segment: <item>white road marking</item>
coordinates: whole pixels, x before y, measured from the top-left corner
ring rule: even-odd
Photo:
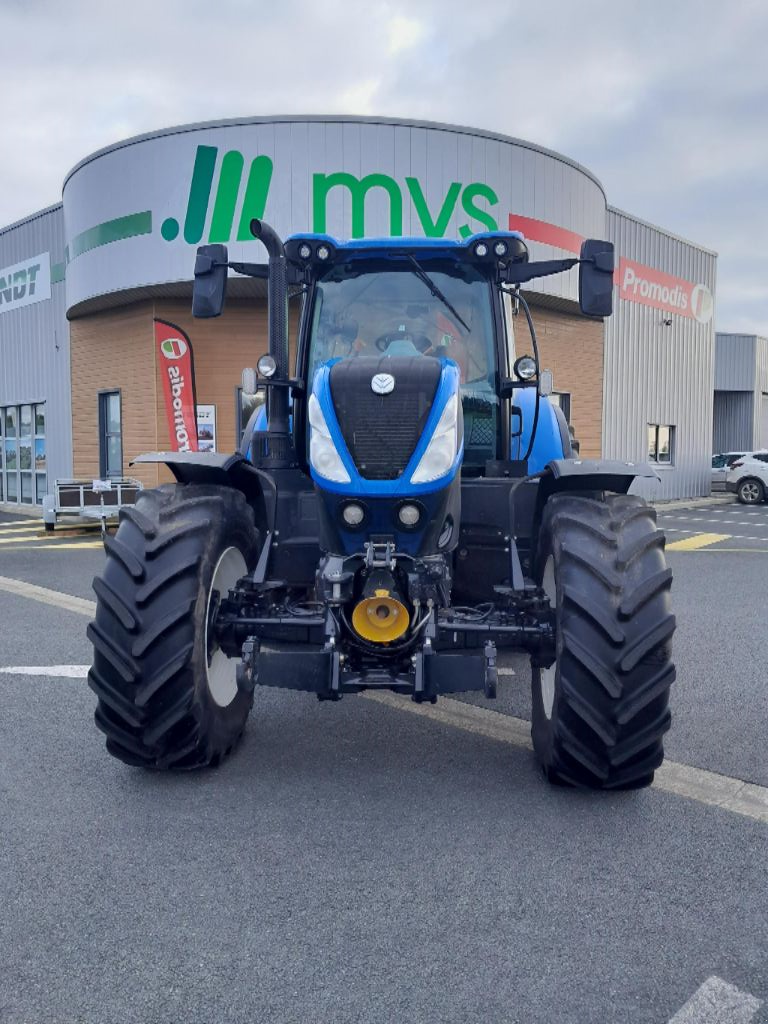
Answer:
[[[677,1013],[670,1019],[669,1024],[749,1024],[762,1004],[761,1001],[731,985],[716,976],[710,976]]]
[[[96,606],[94,602],[19,580],[0,576],[0,590],[38,601],[45,604],[91,617],[95,615]]]
[[[768,824],[768,788],[702,769],[667,760],[655,773],[653,788],[691,799],[704,804],[721,808]],[[531,750],[530,725],[528,721],[446,697],[440,698],[437,705],[415,703],[407,698],[386,692],[368,691],[362,695],[366,698],[399,710],[413,714],[523,749]]]
[[[666,761],[657,771],[653,786],[658,789],[737,813],[768,824],[768,788],[672,761]],[[368,691],[362,695],[368,699],[401,711],[413,714],[520,748],[531,750],[530,722],[443,696],[438,705],[418,704],[398,695],[386,692]],[[95,615],[96,606],[93,602],[16,580],[0,576],[0,589],[90,617]]]
[[[40,676],[78,679],[87,677],[90,666],[84,665],[55,665],[51,666],[12,666],[0,667],[0,674],[31,676]]]

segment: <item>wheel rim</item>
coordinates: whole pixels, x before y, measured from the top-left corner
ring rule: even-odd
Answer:
[[[542,703],[544,713],[547,719],[551,719],[554,702],[555,690],[556,661],[550,667],[539,669]],[[556,589],[554,556],[550,554],[545,564],[542,582],[542,588],[550,603],[550,607],[556,608]]]
[[[215,646],[206,662],[206,675],[208,688],[214,702],[221,707],[227,707],[234,701],[238,691],[236,679],[236,660],[228,658],[219,647]],[[215,590],[224,598],[230,589],[247,571],[247,565],[241,552],[232,546],[225,549],[219,558],[214,571],[208,596],[206,616],[206,637],[211,614],[211,602]]]
[[[753,482],[747,482],[741,486],[741,495],[743,500],[748,503],[754,503],[758,501],[760,494],[759,489],[757,484]]]

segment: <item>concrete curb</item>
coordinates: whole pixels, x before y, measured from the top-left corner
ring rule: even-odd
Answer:
[[[737,500],[734,494],[728,493],[710,495],[706,497],[701,497],[661,500],[650,502],[657,511],[670,511],[678,509],[715,507],[736,504]]]

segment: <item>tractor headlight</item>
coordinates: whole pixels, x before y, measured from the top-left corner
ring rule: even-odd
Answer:
[[[351,479],[344,465],[333,441],[319,402],[313,393],[308,400],[308,414],[310,426],[310,450],[309,454],[310,464],[318,474],[328,480],[341,483],[349,483]]]
[[[316,253],[317,259],[321,261],[326,261],[330,258],[331,254],[331,250],[329,246],[324,244],[322,244],[317,247]]]
[[[439,478],[449,471],[456,457],[458,441],[458,396],[454,393],[448,400],[427,448],[411,478],[411,482],[415,484],[429,482]]]
[[[489,249],[486,243],[481,241],[476,244],[474,248],[475,257],[484,258],[488,255]]]
[[[307,243],[303,243],[299,246],[298,253],[299,257],[303,260],[307,260],[311,258],[312,252],[311,247]]]
[[[494,245],[494,253],[499,259],[507,255],[508,249],[507,243],[499,239]]]
[[[365,517],[365,509],[359,503],[353,502],[348,502],[343,506],[342,513],[342,517],[345,523],[351,527],[357,527],[362,523]]]
[[[398,518],[401,524],[407,528],[413,528],[418,524],[421,514],[419,507],[411,503],[403,503],[398,510]]]

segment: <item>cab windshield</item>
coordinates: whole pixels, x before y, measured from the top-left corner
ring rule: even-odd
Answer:
[[[392,262],[366,263],[364,269],[352,262],[335,266],[316,284],[308,353],[308,379],[311,383],[318,366],[331,359],[411,355],[426,358],[451,358],[459,367],[465,426],[465,469],[484,466],[485,460],[495,458],[498,426],[498,399],[495,386],[496,363],[495,359],[491,284],[473,265],[425,262],[422,268],[449,305],[436,295],[408,262],[393,269]]]

